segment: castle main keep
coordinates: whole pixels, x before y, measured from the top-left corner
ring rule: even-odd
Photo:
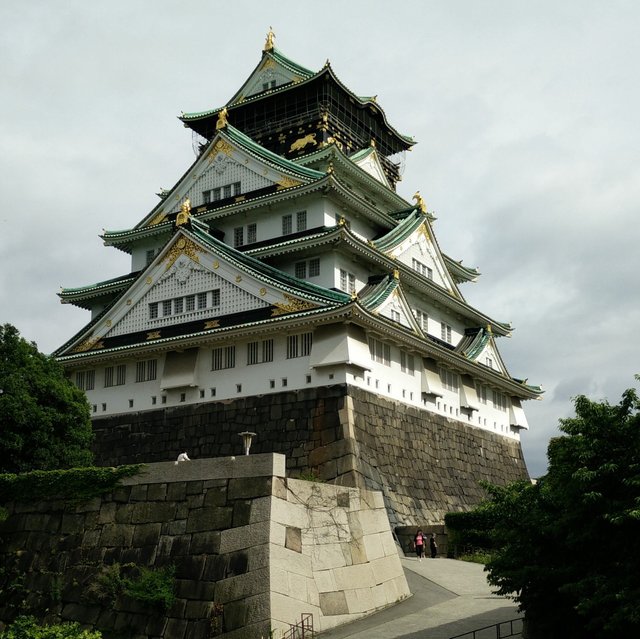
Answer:
[[[291,477],[314,475],[332,483],[382,490],[392,523],[439,523],[447,511],[465,509],[480,500],[479,478],[501,483],[528,476],[520,447],[520,430],[528,428],[522,402],[540,397],[542,390],[510,375],[497,345],[513,328],[465,302],[461,288],[480,274],[442,251],[434,233],[435,221],[418,189],[409,199],[397,191],[403,155],[416,142],[393,127],[375,98],[357,96],[342,83],[329,62],[318,72],[305,68],[278,51],[270,31],[256,68],[224,106],[179,116],[192,131],[196,158],[171,189],[161,192],[159,202],[129,229],[104,231],[103,243],[131,255],[131,271],[90,285],[62,289],[61,300],[91,311],[90,322],[54,353],[87,396],[93,412],[98,463],[167,461],[186,448],[192,457],[213,457],[241,452],[239,431],[253,431],[255,451],[285,453]]]

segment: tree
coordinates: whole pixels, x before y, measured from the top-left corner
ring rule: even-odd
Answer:
[[[46,470],[90,465],[92,457],[89,447],[93,438],[89,407],[85,394],[74,386],[65,376],[63,369],[55,359],[39,352],[35,343],[30,343],[23,339],[16,328],[9,324],[0,327],[0,472],[15,473],[33,470]]]
[[[595,636],[603,639],[624,636],[639,636],[640,628],[640,456],[640,403],[634,390],[626,390],[619,405],[592,401],[581,395],[574,400],[576,417],[560,420],[560,429],[565,434],[552,440],[548,448],[549,467],[547,475],[535,484],[522,482],[501,488],[488,486],[492,498],[482,506],[496,549],[488,565],[489,581],[504,595],[513,594],[525,614],[528,637],[573,639]]]

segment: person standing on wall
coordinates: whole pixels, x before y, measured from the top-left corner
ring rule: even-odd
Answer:
[[[437,547],[436,538],[434,533],[433,532],[430,536],[429,541],[430,548],[431,558],[436,558],[437,556]]]
[[[421,561],[424,555],[425,547],[425,536],[420,528],[418,530],[414,538],[414,547],[419,561]]]

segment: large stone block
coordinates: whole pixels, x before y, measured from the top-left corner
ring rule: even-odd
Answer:
[[[320,607],[323,615],[329,616],[349,614],[349,609],[344,591],[337,591],[335,592],[323,592],[319,593]]]
[[[226,553],[244,549],[251,548],[270,542],[269,522],[258,523],[232,529],[226,529],[221,531],[220,546],[220,553]],[[282,536],[282,545],[284,545],[284,530]]]
[[[133,547],[139,547],[144,546],[157,545],[160,537],[161,528],[161,524],[157,523],[151,523],[149,524],[142,524],[135,526],[133,535],[132,544]]]
[[[231,601],[244,600],[254,595],[269,592],[269,570],[265,568],[249,573],[242,574],[218,581],[215,585],[215,592],[214,597],[216,602],[224,604]]]
[[[239,499],[248,499],[270,495],[272,490],[272,481],[271,477],[242,477],[240,478],[233,478],[229,480],[228,495],[228,500]]]
[[[186,532],[195,532],[217,530],[221,530],[230,528],[232,522],[233,510],[231,507],[207,507],[193,510],[188,514]]]

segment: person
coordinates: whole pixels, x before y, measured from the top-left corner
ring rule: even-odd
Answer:
[[[430,536],[429,541],[431,558],[436,558],[437,554],[437,547],[436,538],[434,533],[433,532]]]
[[[425,536],[420,528],[418,530],[414,538],[414,545],[417,556],[420,562],[424,556],[425,544]]]

